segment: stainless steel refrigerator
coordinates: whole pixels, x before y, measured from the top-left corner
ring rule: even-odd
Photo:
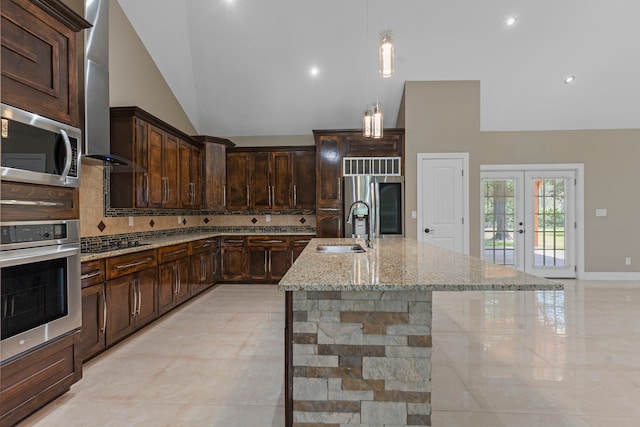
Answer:
[[[396,176],[357,175],[344,177],[344,237],[367,237],[367,224],[371,234],[370,238],[383,237],[404,237],[404,177]]]

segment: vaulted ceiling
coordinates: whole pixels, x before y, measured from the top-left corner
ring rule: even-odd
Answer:
[[[640,75],[640,1],[631,0],[385,0],[118,0],[123,9],[198,133],[222,136],[283,135],[309,134],[312,129],[360,127],[365,106],[377,100],[383,105],[385,126],[395,126],[405,81],[477,80],[481,82],[481,129],[486,130],[536,130],[640,128],[640,82],[634,78]],[[395,75],[385,80],[378,76],[377,38],[383,28],[393,29],[395,41]],[[564,78],[574,74],[574,83],[564,84]],[[516,16],[515,24],[509,27],[504,21]],[[312,66],[318,69],[316,77],[311,75]]]

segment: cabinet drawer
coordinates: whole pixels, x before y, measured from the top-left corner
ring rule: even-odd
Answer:
[[[172,261],[183,258],[188,256],[188,243],[179,244],[163,247],[158,249],[158,263],[163,263]]]
[[[98,260],[83,262],[81,265],[81,280],[82,288],[97,284],[102,284],[105,280],[105,262],[103,258]]]
[[[1,185],[1,217],[3,222],[14,221],[60,219],[79,219],[79,189],[35,184],[18,183],[3,181]]]
[[[106,260],[107,280],[112,279],[143,270],[157,265],[156,252],[155,250],[148,250],[109,258]]]
[[[244,246],[245,244],[245,238],[242,236],[230,236],[226,237],[221,238],[221,245],[225,247],[236,246]]]
[[[189,254],[195,254],[204,252],[212,250],[215,246],[215,239],[207,239],[203,240],[194,241],[189,243]]]
[[[289,246],[289,236],[247,236],[248,246]]]

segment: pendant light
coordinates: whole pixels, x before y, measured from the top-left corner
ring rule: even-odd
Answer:
[[[371,137],[377,139],[382,138],[383,134],[383,117],[381,104],[377,103],[372,106],[372,126]]]
[[[394,72],[394,56],[393,33],[392,31],[388,29],[380,32],[379,43],[379,72],[382,78],[387,78],[393,76]]]

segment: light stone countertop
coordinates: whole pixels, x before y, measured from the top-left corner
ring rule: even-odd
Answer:
[[[138,246],[116,249],[98,253],[81,253],[81,262],[85,262],[105,258],[132,253],[153,249],[175,244],[186,243],[198,240],[223,236],[259,236],[263,235],[270,236],[275,236],[279,235],[284,236],[315,236],[315,233],[295,232],[203,232],[199,233],[186,233],[183,235],[178,235],[155,239],[146,240],[145,238],[141,240],[142,245]]]
[[[412,239],[402,238],[373,239],[373,249],[365,248],[367,253],[333,254],[320,253],[315,250],[318,245],[344,244],[358,243],[365,247],[364,239],[325,239],[313,238],[279,283],[279,289],[285,291],[305,290],[311,291],[398,290],[459,291],[504,290],[562,290],[564,285],[510,268],[486,262],[476,258],[460,254]]]

